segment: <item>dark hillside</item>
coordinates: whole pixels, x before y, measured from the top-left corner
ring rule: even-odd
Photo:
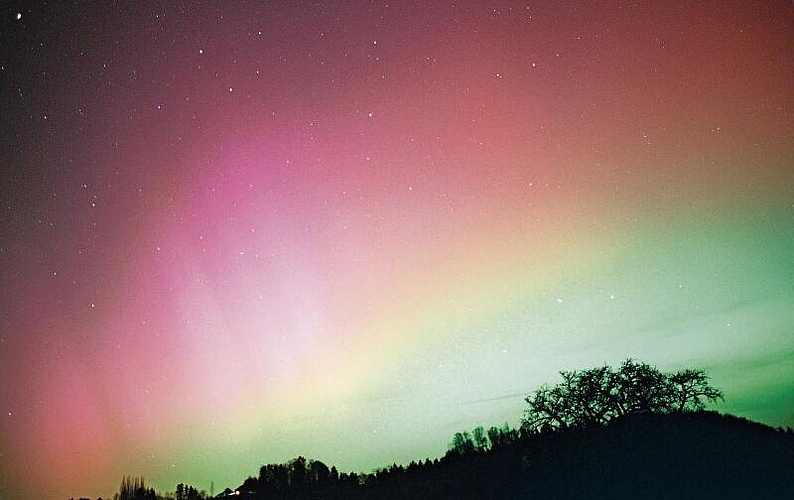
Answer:
[[[345,475],[338,480],[312,481],[277,491],[263,487],[252,477],[241,489],[243,498],[424,499],[451,498],[479,499],[488,498],[596,499],[635,498],[705,499],[716,498],[794,498],[794,435],[740,418],[702,411],[677,414],[635,414],[618,418],[606,425],[525,435],[514,442],[483,451],[460,454],[451,452],[441,460],[394,467],[353,480]]]
[[[580,370],[560,371],[562,381],[553,386],[544,384],[524,399],[528,403],[519,430],[506,425],[455,433],[444,458],[388,467],[366,474],[339,472],[335,467],[300,456],[285,463],[264,465],[235,490],[228,489],[215,498],[228,500],[389,499],[725,499],[794,499],[794,430],[775,428],[742,418],[703,410],[706,403],[723,399],[722,391],[712,386],[704,370],[690,368],[667,374],[648,364],[629,358],[616,369],[606,365]],[[167,500],[144,486],[143,478],[125,479],[115,500]],[[208,500],[207,494],[189,485],[178,484],[174,500]]]
[[[709,412],[670,415],[631,415],[616,420],[606,427],[557,433],[527,444],[525,454],[529,459],[529,466],[522,472],[521,497],[561,498],[794,498],[794,436],[742,419]]]

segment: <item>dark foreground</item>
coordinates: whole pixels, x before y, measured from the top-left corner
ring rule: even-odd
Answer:
[[[306,467],[293,461],[281,473],[278,466],[264,466],[256,478],[252,477],[239,487],[235,497],[243,499],[490,499],[534,498],[567,499],[661,498],[684,499],[794,498],[794,433],[770,427],[740,418],[709,412],[632,415],[617,419],[606,426],[518,436],[486,451],[451,452],[441,460],[413,463],[407,467],[395,466],[364,477],[342,474],[308,462]],[[296,464],[307,473],[293,476]],[[291,475],[285,483],[277,477],[283,472]]]

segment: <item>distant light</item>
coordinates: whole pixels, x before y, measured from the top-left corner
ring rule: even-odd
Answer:
[[[16,15],[16,20],[19,21],[22,19],[22,14],[21,12],[17,12]]]

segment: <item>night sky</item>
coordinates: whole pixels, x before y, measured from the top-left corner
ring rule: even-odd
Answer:
[[[794,8],[791,2],[398,2],[22,2],[2,4],[0,47],[0,498],[17,499],[111,496],[124,474],[142,475],[159,490],[172,492],[179,481],[217,492],[238,485],[261,465],[302,455],[355,471],[442,455],[455,431],[520,421],[525,395],[561,370],[617,363],[630,355],[666,370],[703,367],[727,398],[714,408],[776,425],[794,425]]]

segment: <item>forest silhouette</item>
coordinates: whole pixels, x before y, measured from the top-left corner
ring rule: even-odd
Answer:
[[[710,385],[708,375],[701,369],[689,369],[667,374],[643,362],[627,359],[617,369],[607,366],[559,372],[562,380],[553,386],[543,385],[525,398],[527,404],[520,427],[494,426],[455,433],[444,457],[394,465],[363,474],[342,472],[319,461],[298,457],[285,463],[262,465],[257,476],[251,476],[235,489],[228,488],[214,497],[189,485],[178,484],[175,491],[161,495],[145,485],[143,478],[125,477],[113,500],[201,500],[219,498],[254,500],[279,499],[511,499],[718,498],[794,498],[794,431],[790,428],[775,428],[743,418],[706,410],[706,404],[723,399],[722,391]]]

